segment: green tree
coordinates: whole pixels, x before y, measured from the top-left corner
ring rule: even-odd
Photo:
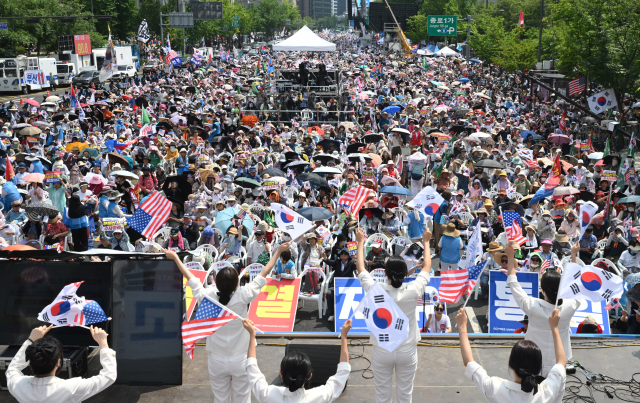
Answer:
[[[501,39],[498,40],[497,43],[499,50],[493,58],[493,62],[505,69],[511,71],[530,69],[535,63],[537,59],[537,40],[522,38],[524,32],[524,28],[516,27]]]
[[[640,79],[640,11],[640,3],[636,0],[560,0],[552,8],[559,41],[558,68],[562,71],[573,76],[584,75],[606,88],[613,88],[619,105],[627,94],[639,96],[638,83]],[[624,120],[625,111],[621,111]]]
[[[292,22],[300,17],[297,7],[294,3],[288,0],[283,0],[280,5],[277,0],[262,0],[258,5],[253,7],[253,13],[255,28],[267,35],[273,35],[276,31],[280,31],[284,25],[285,20],[290,19]]]
[[[474,51],[477,56],[481,59],[490,62],[494,62],[496,57],[500,50],[499,42],[504,40],[507,35],[504,28],[504,22],[502,16],[493,16],[490,14],[481,14],[476,15],[472,23],[472,35],[468,40],[468,44]]]

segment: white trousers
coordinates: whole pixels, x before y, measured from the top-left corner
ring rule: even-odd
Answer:
[[[251,392],[246,369],[246,364],[247,358],[246,354],[226,357],[221,357],[209,352],[208,357],[208,366],[210,381],[213,392],[215,403],[226,403],[231,402],[232,390],[233,388],[233,403],[250,403]]]
[[[376,403],[392,403],[392,379],[394,368],[396,375],[396,403],[411,403],[412,399],[413,384],[417,368],[418,358],[416,345],[399,346],[395,351],[391,352],[377,346],[372,346],[372,368],[374,376]]]
[[[456,270],[458,269],[458,263],[452,264],[441,262],[441,271]]]

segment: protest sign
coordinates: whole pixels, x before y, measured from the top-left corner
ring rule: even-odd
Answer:
[[[601,177],[601,180],[612,182],[616,182],[618,178],[616,172],[611,170],[604,170]]]
[[[509,287],[506,283],[507,275],[499,271],[491,270],[489,273],[489,286],[490,290],[489,297],[489,333],[512,333],[523,326],[520,321],[524,319],[524,313],[517,305]],[[517,272],[517,279],[522,288],[527,295],[538,298],[538,286],[539,282],[538,278],[539,274],[534,272],[533,273]]]
[[[183,285],[185,292],[185,320],[190,320],[191,317],[195,309],[197,302],[197,298],[193,295],[193,291],[189,285],[187,279],[183,275]],[[188,262],[187,266],[189,270],[201,283],[205,282],[207,272],[203,270],[195,270],[190,268]],[[195,262],[189,262],[192,263],[197,263]]]
[[[281,186],[280,185],[279,181],[275,180],[265,180],[262,185],[263,189],[266,190],[274,190],[279,188]]]
[[[347,242],[347,248],[351,257],[355,256],[357,253],[357,242],[355,241],[351,241],[353,242]]]
[[[269,278],[266,284],[256,298],[250,305],[248,317],[253,321],[256,327],[266,332],[292,332],[295,320],[297,304],[301,279],[282,279],[279,281]]]

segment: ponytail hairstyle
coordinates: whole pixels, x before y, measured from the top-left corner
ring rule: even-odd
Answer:
[[[290,392],[294,392],[304,386],[306,382],[310,380],[312,375],[312,368],[310,359],[307,355],[298,351],[291,351],[282,359],[280,371],[283,385],[288,388]]]
[[[216,275],[215,279],[216,283],[216,287],[218,290],[217,294],[219,298],[219,302],[223,305],[227,305],[230,300],[232,295],[237,288],[239,281],[238,273],[236,269],[231,267],[225,267],[219,271]]]
[[[553,270],[546,270],[541,279],[540,286],[547,298],[549,303],[554,304],[556,303],[560,282],[561,276],[557,271]],[[562,305],[562,299],[557,301],[557,305]]]
[[[407,274],[407,267],[406,263],[402,257],[398,256],[391,256],[387,261],[385,265],[385,272],[391,284],[395,288],[399,288],[404,283],[404,279]]]
[[[34,375],[39,376],[50,374],[58,364],[58,359],[62,364],[63,354],[63,347],[61,342],[57,339],[51,336],[46,336],[37,340],[27,347],[25,354],[25,356]]]
[[[509,359],[509,367],[514,371],[516,375],[522,379],[521,386],[521,390],[526,393],[533,392],[534,396],[538,391],[538,385],[546,379],[540,375],[542,368],[542,354],[540,349],[534,341],[524,340],[519,340],[513,347]]]

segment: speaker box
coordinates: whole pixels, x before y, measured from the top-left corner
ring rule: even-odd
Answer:
[[[287,344],[285,348],[285,355],[293,351],[297,351],[306,354],[311,361],[312,367],[312,376],[309,387],[313,387],[326,384],[327,380],[337,372],[337,367],[340,361],[340,345],[324,345],[302,344]]]

